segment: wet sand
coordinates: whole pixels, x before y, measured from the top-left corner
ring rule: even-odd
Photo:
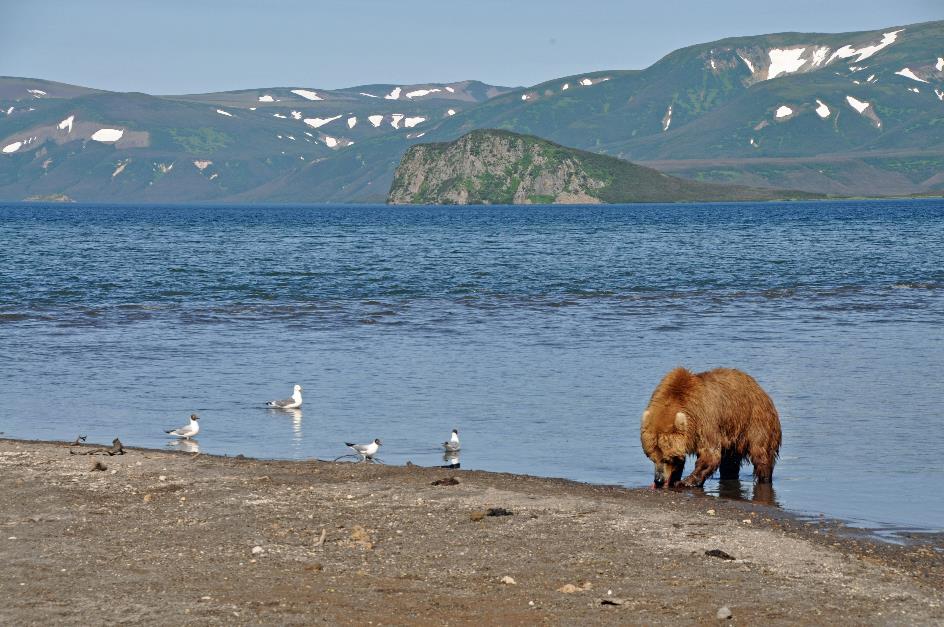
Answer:
[[[118,457],[80,455],[63,443],[0,440],[0,624],[102,623],[273,624],[653,624],[714,623],[719,609],[726,605],[737,624],[941,624],[944,620],[944,544],[940,535],[917,536],[898,546],[830,522],[802,520],[763,505],[712,498],[690,492],[635,490],[488,472],[327,462],[275,462],[139,449]],[[705,555],[718,548],[733,560]],[[512,515],[487,515],[502,508]]]

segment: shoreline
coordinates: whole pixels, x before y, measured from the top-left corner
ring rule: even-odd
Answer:
[[[646,623],[711,622],[721,606],[730,608],[735,623],[932,623],[944,621],[944,534],[921,534],[897,545],[830,520],[812,520],[763,505],[682,492],[619,487],[485,471],[314,461],[273,461],[128,447],[122,456],[70,455],[68,443],[0,439],[0,495],[6,505],[0,513],[0,591],[8,601],[0,610],[1,622],[281,623],[397,624],[412,623]],[[705,555],[714,549],[730,555],[731,560]]]
[[[937,543],[944,550],[944,529],[938,530],[891,524],[867,526],[872,521],[856,521],[839,517],[825,512],[794,510],[758,497],[749,498],[724,495],[699,489],[676,488],[661,491],[692,499],[705,499],[706,507],[711,508],[713,503],[726,503],[732,507],[740,507],[750,512],[754,507],[765,510],[768,516],[779,520],[781,524],[791,524],[800,528],[812,522],[820,528],[828,528],[847,537],[896,545],[904,545]],[[336,460],[311,457],[303,459],[271,457],[258,457],[244,454],[194,453],[171,447],[161,448],[142,446],[130,446],[124,450],[175,456],[268,463],[304,464],[309,463],[353,463],[355,456],[348,454]],[[561,483],[562,488],[570,485],[577,489],[584,487],[630,493],[649,493],[652,489],[647,485],[632,486],[615,483],[599,483],[560,476],[535,475],[496,470],[461,468],[457,472],[482,473],[486,475]],[[67,440],[50,440],[9,437],[0,432],[0,442],[43,444],[65,447],[84,448],[106,447],[111,445],[85,442],[77,446]],[[375,465],[388,468],[411,468],[447,472],[455,470],[438,466],[426,466],[407,461],[407,465],[379,463]],[[750,477],[750,467],[744,467],[741,477]],[[740,483],[752,485],[749,480]]]

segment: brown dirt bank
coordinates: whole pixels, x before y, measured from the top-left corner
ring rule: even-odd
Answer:
[[[712,499],[686,493],[633,490],[486,472],[321,462],[272,462],[136,449],[115,457],[72,455],[63,444],[0,440],[0,624],[99,623],[437,624],[714,623],[719,607],[729,606],[736,624],[940,624],[944,619],[944,557],[939,536],[896,546],[845,533],[839,525],[807,523],[759,505]],[[512,516],[481,516],[489,507],[512,510]],[[736,558],[733,562],[704,554],[718,548]],[[430,485],[434,480],[457,477],[457,485]],[[620,605],[603,605],[600,599],[621,600]],[[93,472],[96,460],[108,468]],[[558,591],[568,583],[577,591]]]

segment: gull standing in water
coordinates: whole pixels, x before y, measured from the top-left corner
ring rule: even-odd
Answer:
[[[268,407],[280,409],[296,409],[302,406],[302,386],[296,384],[294,387],[293,394],[291,398],[279,400],[272,400],[265,403]]]
[[[362,457],[361,461],[373,460],[374,455],[377,453],[382,443],[379,438],[368,444],[357,444],[346,442],[345,444]]]
[[[197,414],[191,414],[189,424],[179,428],[170,430],[164,430],[167,434],[186,439],[190,439],[198,434],[199,430],[198,418]]]
[[[456,452],[460,451],[460,443],[457,429],[453,429],[451,435],[450,440],[443,443],[443,446],[446,452]]]

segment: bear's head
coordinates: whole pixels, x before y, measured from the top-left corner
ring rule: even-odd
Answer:
[[[641,440],[644,452],[653,462],[655,467],[653,487],[659,488],[665,485],[671,487],[680,481],[689,449],[689,444],[687,431],[689,418],[677,403],[651,403],[642,416],[641,427]]]

